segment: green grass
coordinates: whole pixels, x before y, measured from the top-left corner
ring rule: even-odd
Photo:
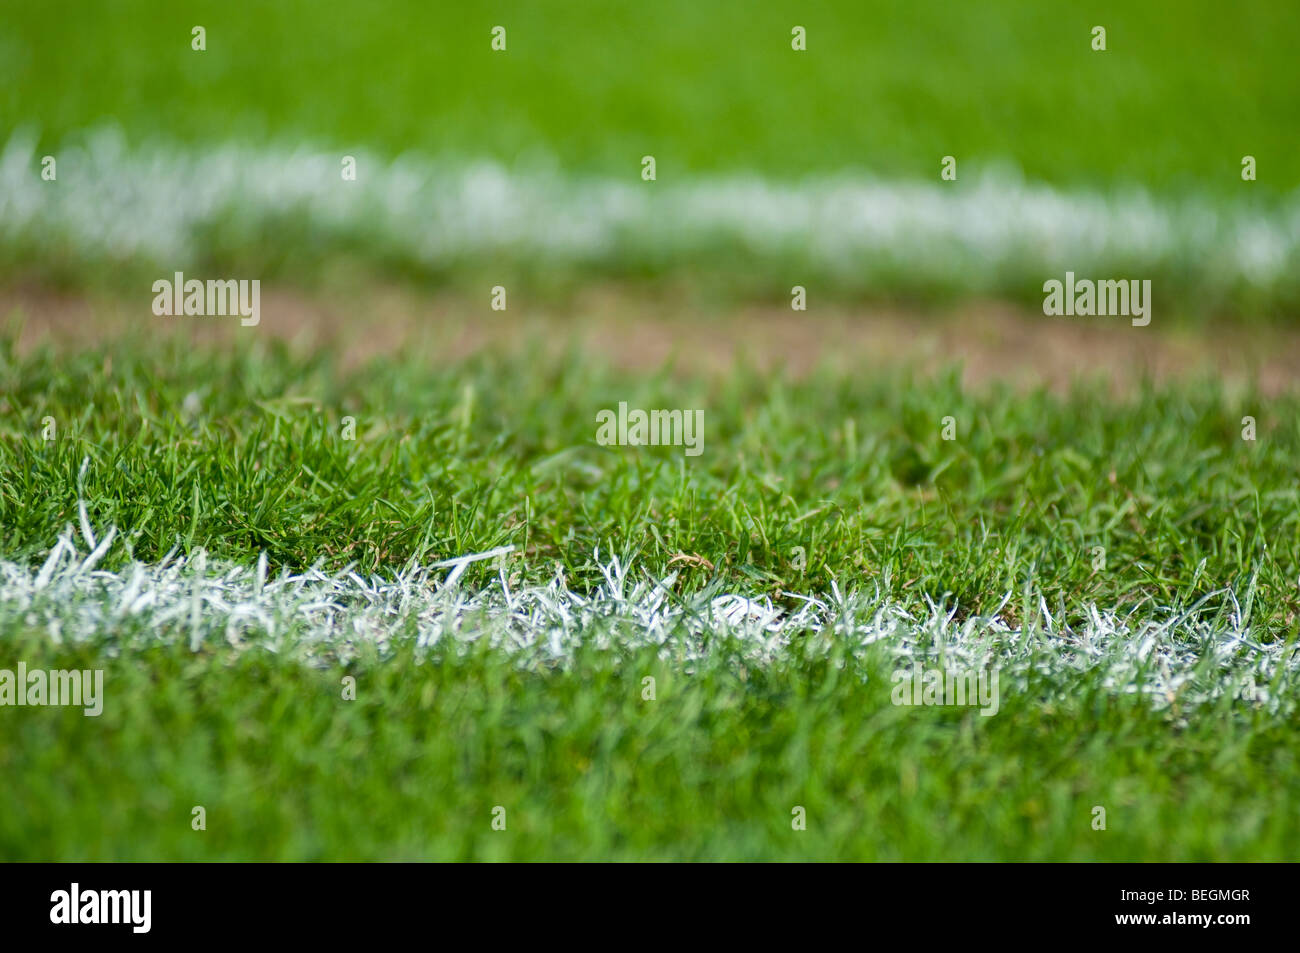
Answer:
[[[553,353],[542,339],[457,362],[411,349],[354,368],[339,348],[303,356],[251,330],[232,348],[199,347],[159,333],[145,289],[171,271],[292,281],[363,302],[375,275],[471,294],[502,282],[523,312],[603,281],[719,306],[808,286],[811,300],[1038,300],[1042,281],[1067,269],[1154,279],[1157,324],[1296,315],[1289,216],[1300,180],[1293,43],[1300,14],[1278,3],[837,3],[477,4],[122,1],[11,5],[0,28],[0,145],[38,140],[0,168],[0,282],[117,293],[117,311],[143,315],[141,333],[25,353],[0,333],[0,668],[104,668],[105,711],[0,707],[0,860],[426,859],[1292,860],[1299,836],[1295,641],[1300,637],[1300,400],[1207,380],[1132,381],[1124,398],[1083,380],[1065,395],[918,377],[904,367],[794,377],[754,372],[740,355],[728,374],[616,370],[598,353]],[[650,650],[627,613],[584,623],[570,653],[513,654],[487,643],[511,631],[500,606],[557,578],[598,608],[611,555],[642,579],[666,579],[685,631],[719,592],[769,599],[786,612],[841,591],[910,620],[878,642],[854,645],[831,618],[790,630],[770,657],[717,620]],[[432,618],[452,599],[491,597],[452,619],[467,640],[421,641],[419,620],[396,615],[386,638],[309,642],[301,612],[278,630],[250,614],[235,629],[204,631],[199,565],[244,584],[261,557],[275,579],[310,568],[419,582],[413,598]],[[964,624],[1009,659],[999,713],[890,704],[900,647],[928,660],[963,650]],[[596,412],[618,405],[705,409],[704,452],[595,445]],[[852,244],[873,213],[834,204],[866,175],[930,185],[926,216],[896,215],[893,245]],[[459,177],[478,158],[504,162],[527,214],[481,238],[496,193]],[[608,211],[611,182],[635,214],[570,252],[549,228],[572,210]],[[693,218],[693,183],[759,183],[761,214]],[[510,544],[508,564],[474,563],[456,593],[433,592],[414,567]],[[186,558],[150,617],[103,581],[157,580],[172,553]],[[996,220],[999,207],[1056,217],[1047,233]],[[935,197],[943,155],[960,161],[952,196]],[[335,170],[338,153],[362,156],[362,179],[344,184]],[[1079,201],[1020,205],[1042,182]],[[1134,694],[1090,653],[1137,668]],[[119,532],[93,569],[76,566],[112,526]],[[247,146],[232,178],[207,158]],[[642,188],[639,161],[656,155],[659,180]],[[38,178],[44,152],[58,154],[58,181]],[[488,50],[493,25],[508,27],[508,53]],[[790,51],[792,25],[808,27],[808,52]],[[1239,178],[1245,154],[1258,159],[1259,182]],[[207,27],[207,51],[189,50],[193,25]],[[116,126],[128,148],[86,135]],[[1107,52],[1088,46],[1096,24],[1108,28]],[[1241,439],[1243,416],[1257,418],[1258,440]],[[191,830],[193,806],[207,809],[207,831]],[[1140,655],[1148,624],[1161,652]],[[757,192],[727,193],[743,213]],[[349,589],[340,617],[366,603]],[[863,631],[844,601],[843,631]]]
[[[266,551],[273,566],[388,570],[512,543],[529,554],[534,580],[545,581],[559,560],[570,577],[593,579],[593,547],[638,555],[660,568],[676,553],[699,554],[718,567],[722,580],[764,590],[824,588],[831,580],[888,574],[918,593],[953,593],[970,608],[989,609],[1035,571],[1054,607],[1093,599],[1112,607],[1256,582],[1263,619],[1294,612],[1300,551],[1300,495],[1291,476],[1300,444],[1300,400],[1223,391],[1215,382],[1139,389],[1120,402],[1085,384],[1070,398],[998,388],[973,394],[952,376],[920,382],[907,374],[822,375],[800,382],[742,372],[711,380],[662,372],[629,376],[576,353],[563,360],[481,356],[459,367],[386,359],[346,374],[332,364],[342,355],[293,358],[280,345],[216,352],[134,343],[103,350],[18,357],[8,348],[0,365],[5,404],[0,443],[0,548],[36,565],[85,500],[92,525],[127,530],[136,559],[155,561],[177,544],[243,563]],[[631,407],[705,408],[704,454],[687,459],[678,448],[604,448],[595,444],[596,413],[625,399]],[[1241,419],[1258,418],[1258,440],[1243,441]],[[343,416],[356,419],[356,441],[341,439]],[[1093,570],[1093,548],[1105,547],[1107,570]],[[42,440],[44,418],[56,420],[58,439]],[[941,439],[946,416],[956,420],[957,440]],[[797,546],[806,550],[806,567],[795,569]]]
[[[518,583],[545,582],[559,561],[579,592],[597,583],[593,546],[614,547],[661,576],[676,552],[702,555],[718,569],[684,569],[679,591],[819,592],[891,578],[896,599],[915,610],[946,592],[963,613],[992,612],[1002,595],[1034,586],[1054,612],[1081,623],[1083,606],[1184,605],[1220,586],[1249,595],[1245,623],[1259,642],[1294,639],[1300,515],[1292,473],[1297,447],[1298,400],[1227,393],[1214,385],[1144,386],[1124,402],[1085,387],[1066,398],[963,389],[952,376],[924,385],[901,372],[790,381],[740,371],[721,379],[611,373],[594,360],[487,357],[454,368],[407,355],[344,373],[323,356],[303,360],[273,346],[222,352],[122,341],[105,351],[19,356],[7,347],[0,365],[0,555],[36,567],[84,499],[94,527],[119,526],[139,560],[154,561],[173,546],[247,564],[266,550],[274,567],[315,563],[392,574],[406,564],[516,543]],[[1295,717],[1227,699],[1180,711],[1117,695],[1094,672],[1005,692],[1000,713],[892,707],[885,656],[791,650],[764,666],[725,644],[695,663],[642,650],[583,650],[567,662],[525,670],[498,652],[424,653],[398,632],[390,646],[307,660],[254,647],[160,645],[125,622],[108,640],[55,646],[44,631],[11,622],[0,636],[0,667],[105,667],[108,702],[100,719],[61,709],[0,709],[0,771],[11,783],[0,825],[0,855],[8,859],[756,858],[1222,860],[1290,859],[1300,826],[1288,804],[1299,782]],[[635,406],[706,407],[704,455],[685,460],[679,450],[595,447],[594,412],[621,399]],[[1240,440],[1240,417],[1250,411],[1261,421],[1258,442]],[[338,439],[343,414],[357,417],[357,441]],[[208,831],[190,830],[192,806],[207,808]],[[1092,806],[1107,807],[1108,831],[1091,830]],[[357,701],[340,699],[343,675],[357,677]],[[945,415],[960,422],[957,441],[939,438]],[[58,421],[57,441],[39,440],[44,416]],[[791,830],[793,806],[807,808],[808,830]],[[494,806],[507,808],[507,832],[491,830]],[[641,700],[644,676],[657,677],[657,699]],[[1096,545],[1107,548],[1107,569],[1091,568]],[[474,587],[489,581],[483,568],[465,576]],[[121,568],[118,550],[100,568]]]
[[[10,10],[0,37],[0,141],[13,147],[0,171],[0,279],[126,292],[174,270],[255,276],[316,287],[337,271],[443,288],[502,283],[537,300],[568,301],[593,278],[706,288],[728,302],[780,298],[801,283],[825,300],[925,303],[989,296],[1041,304],[1043,279],[1070,271],[1152,279],[1164,320],[1294,319],[1300,309],[1294,217],[1300,162],[1289,133],[1297,105],[1290,43],[1300,19],[1287,5],[1105,2],[1065,7],[1018,0],[955,9],[949,2],[821,3],[790,8],[737,3],[443,5],[416,0],[381,3],[363,16],[346,4],[313,2],[165,4],[126,0],[114,5],[64,3],[57,30],[47,5]],[[507,200],[469,172],[495,159]],[[346,183],[338,172],[341,155],[358,157],[359,179]],[[811,31],[807,52],[789,48],[795,22]],[[508,51],[490,50],[490,28],[507,26]],[[958,181],[940,181],[942,157],[957,158]],[[640,181],[642,156],[657,158],[657,181]],[[58,159],[58,180],[40,179],[44,154]],[[1108,49],[1091,50],[1092,26],[1108,28]],[[207,50],[189,48],[193,25],[207,28]],[[1244,155],[1257,159],[1257,181],[1241,180]]]
[[[31,665],[104,666],[111,702],[98,719],[56,709],[6,709],[0,764],[11,784],[0,820],[0,855],[6,859],[153,860],[672,859],[1035,860],[1293,860],[1300,822],[1291,806],[1300,775],[1294,744],[1296,723],[1213,709],[1178,731],[1164,717],[1082,680],[1073,704],[1056,710],[1024,697],[1007,698],[999,715],[891,707],[888,682],[825,661],[740,670],[723,657],[687,675],[645,653],[617,659],[591,652],[564,671],[524,674],[493,656],[419,665],[409,650],[327,671],[285,664],[275,657],[218,651],[197,657],[182,648],[129,651],[116,658],[52,651],[36,638],[17,642]],[[340,700],[344,672],[357,677],[357,700]],[[657,677],[656,700],[642,701],[641,678]],[[1091,829],[1094,805],[1107,808],[1107,831]],[[190,829],[194,806],[206,808],[207,831]],[[807,830],[792,830],[793,807],[807,809]],[[506,831],[490,827],[495,806],[506,807]]]
[[[941,155],[979,164],[1009,160],[1035,179],[1059,185],[1135,183],[1153,190],[1239,194],[1241,156],[1254,154],[1262,171],[1255,188],[1280,195],[1300,184],[1300,161],[1289,133],[1296,102],[1291,49],[1298,13],[1283,3],[1249,2],[1230,7],[1209,1],[1046,5],[1024,0],[968,7],[944,2],[812,3],[793,6],[668,1],[648,5],[559,3],[434,4],[418,0],[387,0],[366,10],[305,0],[171,3],[125,0],[113,5],[70,1],[53,7],[35,4],[7,10],[0,38],[0,129],[34,122],[51,149],[86,127],[117,122],[132,141],[160,138],[206,147],[228,139],[301,143],[394,155],[407,151],[516,159],[551,156],[569,170],[635,177],[641,155],[656,154],[663,177],[704,170],[746,170],[786,178],[851,168],[897,177],[937,179]],[[488,32],[497,24],[508,27],[508,52],[491,53]],[[190,29],[197,23],[207,28],[207,51],[190,51]],[[794,24],[808,27],[808,52],[789,49]],[[1108,28],[1108,51],[1090,50],[1092,26]]]

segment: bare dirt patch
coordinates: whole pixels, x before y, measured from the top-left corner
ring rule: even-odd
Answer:
[[[450,295],[422,295],[403,288],[377,287],[331,295],[264,287],[259,326],[244,327],[231,317],[156,317],[148,299],[96,298],[29,289],[0,289],[0,320],[16,331],[19,350],[47,344],[59,349],[109,347],[137,336],[179,335],[200,348],[248,340],[282,341],[296,349],[330,348],[347,367],[387,353],[415,353],[435,364],[454,363],[484,349],[572,349],[630,371],[668,367],[680,373],[721,373],[738,365],[797,376],[824,371],[861,372],[906,366],[925,376],[958,366],[971,386],[1000,380],[1017,387],[1062,390],[1078,378],[1100,380],[1120,392],[1145,379],[1212,376],[1234,386],[1256,382],[1266,394],[1290,390],[1300,381],[1300,333],[1286,329],[1237,326],[1196,330],[1131,327],[1126,320],[1111,318],[1052,318],[997,303],[974,303],[939,311],[833,306],[798,312],[771,306],[716,307],[636,294],[617,288],[596,288],[566,307],[536,307],[513,298],[506,313],[491,311],[486,293],[481,302]]]

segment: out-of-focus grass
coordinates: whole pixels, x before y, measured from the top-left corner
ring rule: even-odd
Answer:
[[[523,672],[490,651],[458,661],[420,664],[409,647],[344,668],[309,668],[261,651],[239,654],[222,646],[198,657],[182,648],[128,649],[118,656],[51,647],[44,635],[5,634],[4,645],[34,668],[105,668],[103,715],[88,719],[77,709],[3,708],[0,763],[8,788],[0,818],[0,858],[7,860],[335,860],[498,859],[1282,861],[1292,859],[1300,827],[1291,801],[1300,775],[1294,745],[1296,722],[1214,707],[1179,728],[1138,699],[1112,696],[1096,676],[1080,676],[1067,705],[1044,705],[1030,692],[1005,693],[999,714],[987,719],[971,709],[893,707],[887,674],[834,658],[810,661],[794,656],[769,668],[745,667],[720,654],[687,674],[659,660],[654,649],[615,658],[593,649],[559,671]],[[344,675],[356,678],[356,701],[341,700]],[[191,829],[193,807],[206,810],[206,831]],[[1107,809],[1105,832],[1092,829],[1095,805]],[[794,807],[806,809],[807,830],[792,830]],[[645,676],[656,678],[656,699],[643,699]],[[491,828],[497,806],[505,809],[506,831]]]
[[[853,168],[899,177],[935,179],[944,154],[979,163],[1008,159],[1036,179],[1057,184],[1136,183],[1153,190],[1240,191],[1240,157],[1257,156],[1261,190],[1288,191],[1300,182],[1300,155],[1292,141],[1297,102],[1293,49],[1300,12],[1291,4],[1202,0],[1052,4],[1015,0],[975,5],[926,0],[784,4],[664,2],[637,5],[572,1],[432,4],[423,0],[388,0],[363,6],[327,0],[167,3],[156,0],[8,5],[0,19],[0,131],[27,121],[38,125],[49,148],[81,129],[115,121],[135,140],[157,136],[205,146],[230,139],[316,144],[330,148],[516,158],[543,154],[574,170],[633,176],[644,153],[657,155],[662,176],[702,170],[747,170],[784,177]],[[489,30],[497,24],[507,27],[508,52],[489,50]],[[808,28],[808,52],[790,50],[791,27]],[[190,51],[192,26],[207,28],[207,52]],[[1108,51],[1091,51],[1092,26],[1108,29]]]
[[[1152,279],[1163,320],[1292,319],[1297,312],[1295,207],[1300,158],[1289,137],[1298,99],[1290,46],[1300,14],[1288,4],[1100,3],[1066,7],[1015,0],[977,6],[941,2],[718,4],[439,4],[402,0],[357,7],[335,2],[165,4],[153,0],[12,7],[0,32],[0,141],[12,144],[0,183],[0,278],[73,288],[133,289],[163,272],[210,270],[313,285],[342,265],[363,276],[465,288],[501,283],[536,299],[559,299],[597,278],[691,285],[727,301],[781,298],[798,282],[828,298],[923,303],[989,295],[1038,306],[1044,277],[1071,271]],[[885,183],[876,201],[840,194],[828,209],[814,186],[824,182]],[[246,149],[234,186],[219,167],[186,164],[234,145]],[[329,182],[296,192],[274,174],[316,182],[292,157],[320,156]],[[480,158],[506,163],[473,182],[457,174]],[[60,161],[58,183],[41,181],[37,162],[47,150]],[[341,181],[340,155],[362,156],[358,182]],[[957,157],[959,181],[940,183],[941,157]],[[642,156],[656,156],[658,182],[640,182]],[[808,29],[808,50],[790,49],[793,25]],[[1241,180],[1242,156],[1258,160],[1258,181]],[[494,25],[507,28],[507,51],[490,50]],[[1092,50],[1092,27],[1106,27],[1108,49]],[[207,50],[191,50],[193,26],[205,27]],[[898,183],[925,183],[935,195],[898,191]],[[753,181],[776,189],[755,199]]]

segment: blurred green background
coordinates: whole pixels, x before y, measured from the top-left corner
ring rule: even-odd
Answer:
[[[1043,280],[1067,271],[1155,280],[1165,321],[1201,316],[1293,319],[1300,311],[1300,160],[1293,139],[1299,108],[1293,56],[1300,6],[1260,2],[937,3],[620,3],[240,2],[8,4],[0,31],[0,144],[10,143],[0,182],[0,279],[131,288],[172,268],[250,274],[312,286],[343,260],[357,273],[474,290],[503,281],[538,301],[604,280],[670,282],[735,299],[781,300],[801,281],[829,298],[923,303],[992,296],[1039,307]],[[306,172],[273,181],[296,154],[324,157],[310,191],[292,193]],[[229,147],[243,148],[235,184],[197,163]],[[339,189],[338,155],[361,155],[366,172],[350,191]],[[60,155],[59,189],[43,188],[36,162],[45,151]],[[657,158],[654,191],[640,188],[641,156]],[[941,157],[956,156],[960,181],[940,184]],[[1256,157],[1258,181],[1241,180],[1242,156]],[[807,51],[791,50],[792,26],[807,28]],[[507,51],[491,50],[491,30],[506,27]],[[206,51],[191,50],[193,26],[206,28]],[[1106,28],[1106,51],[1093,51],[1093,27]],[[837,183],[874,191],[839,197]],[[503,171],[473,178],[485,159]]]
[[[540,150],[570,169],[621,175],[645,152],[671,170],[749,170],[785,177],[850,168],[899,177],[935,178],[942,155],[1015,162],[1031,177],[1060,185],[1131,180],[1153,189],[1240,190],[1240,156],[1258,157],[1261,189],[1291,190],[1300,181],[1294,44],[1300,33],[1300,7],[1280,2],[1138,2],[1042,3],[1035,0],[775,3],[662,1],[645,4],[571,2],[438,2],[390,0],[361,4],[308,0],[166,3],[155,0],[7,3],[0,19],[0,113],[6,125],[35,122],[51,148],[76,131],[112,120],[134,138],[161,136],[201,146],[228,138],[296,141],[396,154],[408,150],[515,159]],[[792,54],[789,33],[796,23],[808,30],[808,52]],[[489,50],[490,29],[507,27],[507,53]],[[190,28],[207,28],[207,53],[190,51]],[[1106,26],[1108,51],[1091,51],[1092,26]]]

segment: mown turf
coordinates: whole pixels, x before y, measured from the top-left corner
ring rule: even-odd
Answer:
[[[716,570],[676,563],[683,592],[715,582],[753,594],[884,583],[905,606],[948,593],[961,611],[991,611],[1003,595],[1033,584],[1057,614],[1081,620],[1084,606],[1182,605],[1225,585],[1238,591],[1255,640],[1295,638],[1297,401],[1225,394],[1213,385],[1146,387],[1123,403],[1082,388],[1070,398],[963,390],[954,376],[920,386],[902,373],[793,382],[740,371],[722,380],[613,374],[576,354],[563,361],[480,359],[458,368],[398,357],[344,375],[325,356],[304,361],[277,347],[218,353],[140,342],[61,356],[4,352],[0,495],[0,552],[36,566],[84,500],[95,527],[119,526],[139,559],[152,561],[174,546],[248,563],[265,550],[275,565],[354,564],[374,573],[514,542],[523,579],[546,580],[559,562],[576,589],[596,582],[593,546],[631,555],[660,575],[678,552],[704,557]],[[591,651],[552,671],[522,671],[499,653],[431,657],[401,638],[339,667],[249,649],[158,647],[124,629],[111,640],[75,649],[22,626],[3,634],[3,663],[105,668],[108,703],[100,719],[61,709],[4,709],[0,764],[10,790],[0,821],[0,853],[7,858],[711,858],[1286,859],[1297,839],[1295,719],[1225,699],[1186,713],[1119,696],[1086,673],[1062,703],[1032,688],[1004,693],[999,714],[890,706],[888,668],[880,658],[789,654],[766,669],[723,649],[698,662]],[[705,408],[705,453],[690,460],[673,448],[597,448],[594,414],[622,399],[634,406]],[[1241,440],[1242,414],[1258,417],[1259,440]],[[190,830],[192,806],[208,809],[208,831]],[[357,677],[357,701],[341,699],[342,675]],[[340,439],[342,416],[356,417],[356,441]],[[1108,831],[1091,829],[1095,805],[1107,807]],[[791,830],[794,806],[807,808],[808,830]],[[507,832],[491,829],[494,806],[507,808]],[[957,420],[957,440],[940,439],[944,416]],[[41,441],[42,418],[56,419],[57,439]],[[657,677],[656,700],[642,700],[644,676]],[[1105,570],[1093,569],[1094,546],[1105,547]]]
[[[1257,156],[1261,178],[1250,188],[1280,195],[1300,184],[1300,157],[1292,145],[1294,7],[1279,3],[1129,2],[1048,5],[1022,0],[967,7],[937,0],[786,5],[674,0],[645,5],[572,2],[436,4],[418,0],[389,0],[370,9],[305,0],[270,3],[192,2],[181,7],[152,0],[123,0],[109,7],[93,2],[61,3],[57,30],[45,5],[13,6],[0,33],[0,130],[35,123],[52,149],[87,127],[116,122],[132,141],[160,138],[209,147],[231,138],[399,154],[405,151],[518,159],[553,158],[571,170],[634,177],[644,154],[656,155],[663,177],[704,170],[745,170],[787,178],[850,168],[934,180],[944,154],[972,163],[1011,162],[1033,178],[1060,185],[1135,183],[1153,190],[1240,194],[1240,157]],[[507,27],[508,51],[490,52],[490,29]],[[808,29],[808,51],[791,51],[791,27]],[[189,49],[194,25],[207,28],[207,51]],[[1106,52],[1090,49],[1095,25],[1108,29]]]
[[[1230,585],[1253,601],[1258,626],[1280,635],[1294,623],[1300,562],[1300,498],[1292,477],[1300,436],[1297,399],[1225,392],[1212,381],[1139,388],[1122,401],[1082,384],[1069,399],[1005,389],[964,390],[955,375],[922,382],[905,373],[824,374],[800,381],[742,371],[721,378],[615,373],[587,355],[480,357],[458,366],[410,358],[379,360],[348,374],[333,366],[339,355],[296,358],[278,345],[212,352],[139,343],[74,354],[0,352],[4,413],[0,422],[0,549],[37,565],[85,500],[92,526],[121,528],[136,558],[154,561],[177,545],[247,564],[265,550],[272,566],[349,565],[378,572],[511,544],[525,553],[528,579],[546,581],[559,563],[571,580],[598,580],[590,555],[597,546],[661,569],[678,553],[704,557],[723,581],[760,592],[824,590],[832,580],[890,579],[904,600],[951,593],[970,610],[987,611],[1033,578],[1055,612],[1073,613],[1085,601],[1120,609],[1148,598],[1167,606]],[[688,458],[680,448],[610,448],[595,445],[597,413],[622,401],[636,407],[704,409],[704,453]],[[681,567],[696,587],[708,581],[708,569]],[[1257,440],[1242,439],[1246,415],[1256,418]],[[347,415],[355,419],[355,441],[342,438]],[[956,440],[943,440],[944,418],[952,416]],[[55,440],[43,440],[46,417],[55,421]]]
[[[0,37],[0,147],[8,143],[0,202],[22,212],[0,229],[0,279],[129,293],[179,269],[315,285],[340,271],[464,290],[505,283],[513,292],[565,301],[596,278],[705,286],[728,301],[781,300],[797,282],[825,300],[953,301],[974,293],[1039,305],[1044,278],[1091,271],[1153,281],[1159,320],[1294,318],[1300,309],[1290,217],[1300,166],[1288,133],[1297,108],[1290,41],[1300,20],[1287,4],[1093,3],[1070,8],[1013,0],[968,9],[945,2],[818,3],[792,6],[671,1],[647,6],[581,3],[448,5],[392,0],[363,16],[348,4],[321,2],[160,4],[155,0],[126,0],[110,9],[90,2],[64,4],[57,25],[42,5],[8,10]],[[250,151],[237,167],[254,180],[316,182],[292,158],[316,154],[326,165],[325,184],[297,198],[225,182],[217,168],[167,174],[235,144]],[[725,173],[722,207],[746,208],[749,184],[777,189],[749,226],[712,222],[708,191],[679,208],[667,196]],[[884,183],[883,209],[845,200],[844,218],[810,200],[809,182]],[[582,204],[626,202],[576,188],[593,182],[636,188],[635,215],[621,226],[580,219]],[[580,218],[540,241],[527,213],[533,200],[561,195]],[[900,224],[897,209],[918,201],[901,184],[925,182],[953,201]],[[827,245],[785,228],[808,215],[829,217]],[[428,203],[451,194],[467,201],[470,238],[454,210],[440,220]],[[570,258],[562,234],[595,228],[601,240]],[[502,163],[472,190],[457,173],[481,159]],[[164,252],[151,243],[175,209],[183,226]],[[343,154],[361,157],[357,182],[345,182],[335,170]],[[501,181],[520,181],[523,195],[494,202]],[[854,245],[878,228],[893,239],[885,248]],[[789,48],[794,24],[808,27],[808,51]],[[507,27],[508,51],[490,50],[492,26]],[[939,181],[943,156],[958,161],[957,181]],[[656,183],[639,179],[645,155],[657,159]],[[41,179],[44,155],[58,159],[58,180]],[[190,49],[193,26],[207,28],[207,50]],[[1092,50],[1092,27],[1108,29],[1106,51]],[[1246,155],[1257,161],[1255,181],[1241,179]],[[1052,204],[1056,194],[1083,198],[1081,205]]]
[[[119,657],[51,650],[42,633],[6,641],[34,666],[105,668],[107,704],[99,719],[60,709],[7,709],[0,741],[0,767],[9,783],[0,823],[0,855],[6,859],[464,859],[1293,860],[1300,825],[1292,803],[1300,778],[1293,718],[1273,720],[1220,705],[1176,729],[1168,718],[1083,678],[1070,705],[1045,708],[1028,693],[1005,694],[1001,711],[988,719],[971,710],[891,706],[886,670],[834,659],[747,669],[722,655],[688,673],[645,652],[619,658],[585,652],[564,671],[525,674],[490,652],[457,661],[420,662],[409,648],[342,668],[310,669],[267,654],[191,653],[182,648],[126,651]],[[346,673],[357,679],[356,701],[341,698]],[[206,808],[206,831],[191,829],[195,806]],[[806,809],[807,830],[792,829],[794,807]],[[505,807],[506,831],[492,829],[493,809]],[[656,677],[655,700],[642,699],[645,676]],[[1097,806],[1106,808],[1106,831],[1092,829]]]
[[[962,619],[999,610],[1008,638],[1035,639],[1035,612],[1084,629],[1091,605],[1120,617],[1182,612],[1214,592],[1214,629],[1293,653],[1300,610],[1300,401],[1202,380],[1134,385],[1122,400],[1085,383],[1065,397],[917,378],[903,368],[790,379],[737,364],[728,376],[616,372],[597,355],[535,348],[457,363],[409,352],[352,370],[338,349],[302,358],[252,332],[234,349],[199,348],[163,335],[144,291],[163,268],[144,257],[83,258],[75,243],[39,230],[2,233],[5,278],[118,289],[145,318],[140,335],[22,355],[0,334],[0,557],[6,573],[39,566],[70,524],[121,531],[99,570],[203,550],[215,566],[269,560],[272,572],[316,565],[377,575],[512,543],[514,586],[562,577],[580,594],[601,583],[597,547],[660,579],[675,570],[677,595],[721,591],[773,598],[876,587],[917,617],[935,600]],[[210,641],[194,652],[178,626],[146,632],[128,618],[84,643],[70,625],[57,633],[15,602],[0,625],[0,667],[105,669],[103,716],[56,708],[0,707],[0,859],[708,859],[1291,860],[1298,841],[1296,707],[1222,695],[1200,705],[1121,692],[1100,670],[1038,671],[1003,692],[998,713],[892,705],[886,647],[813,651],[800,634],[768,665],[720,638],[700,657],[623,646],[527,667],[500,651],[419,648],[406,632],[343,656]],[[122,2],[10,6],[0,32],[0,146],[19,128],[39,136],[29,169],[9,170],[21,196],[45,202],[78,178],[86,131],[118,126],[128,144],[203,153],[230,143],[353,152],[386,162],[412,149],[442,164],[468,158],[637,182],[642,155],[656,155],[661,184],[715,171],[779,182],[841,172],[935,182],[942,155],[959,157],[962,188],[1002,162],[1037,182],[1113,196],[1131,187],[1198,208],[1274,211],[1300,181],[1300,155],[1293,147],[1295,10],[1277,3],[1093,3],[1063,8],[1020,0],[963,8],[940,2],[753,4],[443,4],[398,0],[366,8],[323,2]],[[194,273],[352,283],[370,270],[475,290],[509,279],[510,255],[491,250],[484,270],[418,260],[381,216],[343,234],[237,208],[194,239]],[[834,283],[749,258],[748,237],[701,240],[687,266],[636,243],[611,272],[620,279],[781,298],[796,279],[827,295]],[[704,453],[595,445],[596,412],[618,406],[704,409]],[[840,293],[966,294],[983,288],[1033,301],[1044,276],[947,271],[933,248],[922,271],[873,285],[867,265]],[[1157,277],[1160,326],[1181,320],[1205,262],[1179,258]],[[507,281],[516,300],[589,283],[611,266],[605,259]],[[1251,321],[1292,299],[1245,288],[1235,313]],[[482,562],[465,573],[463,587],[489,586],[495,567]],[[58,153],[59,181],[40,181],[35,159]],[[508,27],[508,53],[488,50],[494,24]],[[790,51],[792,25],[808,27],[809,51]],[[1108,28],[1107,52],[1088,48],[1094,24]],[[193,25],[207,27],[207,52],[189,50]],[[1240,180],[1245,154],[1258,159],[1259,182]],[[207,809],[207,830],[191,829],[193,807]],[[1256,418],[1257,440],[1242,440],[1243,416]],[[1223,253],[1270,255],[1268,242]]]

